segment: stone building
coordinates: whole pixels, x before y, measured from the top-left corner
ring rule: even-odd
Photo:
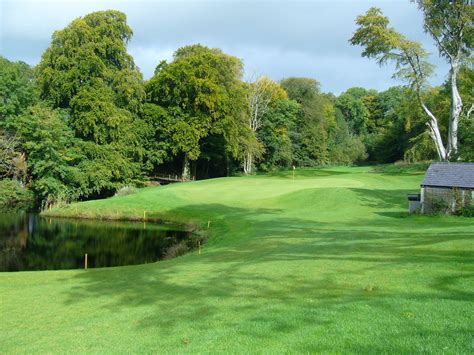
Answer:
[[[458,208],[473,203],[474,195],[474,163],[457,163],[439,162],[430,164],[421,184],[420,205],[422,213],[444,212],[449,213],[455,212]]]

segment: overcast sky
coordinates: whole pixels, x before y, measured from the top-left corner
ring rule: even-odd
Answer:
[[[438,84],[445,80],[448,66],[439,58],[431,40],[422,30],[422,17],[415,5],[408,0],[341,0],[287,1],[229,0],[220,1],[200,0],[176,0],[172,1],[150,0],[0,0],[0,54],[11,60],[22,60],[33,65],[38,63],[42,53],[49,45],[53,31],[63,28],[75,18],[96,10],[107,9],[116,9],[126,13],[134,34],[128,48],[147,80],[151,76],[157,63],[164,59],[169,60],[176,49],[187,44],[200,43],[212,47],[217,47],[244,60],[246,76],[267,75],[276,80],[291,76],[302,76],[315,78],[321,82],[322,89],[338,94],[354,85],[383,90],[398,83],[390,78],[394,67],[379,68],[372,60],[360,57],[361,49],[350,45],[348,41],[355,29],[354,19],[372,6],[380,7],[391,20],[394,27],[412,39],[421,41],[432,54],[432,62],[438,66],[431,83]]]

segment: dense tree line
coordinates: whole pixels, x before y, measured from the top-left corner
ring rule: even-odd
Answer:
[[[0,204],[25,206],[33,202],[44,208],[62,202],[108,196],[123,186],[144,184],[157,174],[177,174],[186,179],[204,178],[293,167],[310,167],[333,164],[351,164],[364,162],[385,163],[401,160],[416,161],[436,158],[437,152],[426,126],[426,116],[419,104],[419,93],[412,87],[393,87],[383,92],[352,87],[338,96],[321,92],[319,82],[312,78],[289,78],[276,82],[265,76],[246,83],[243,79],[243,61],[216,49],[197,44],[178,48],[171,61],[158,63],[153,77],[146,82],[126,47],[133,34],[123,13],[111,10],[92,13],[74,21],[65,28],[54,33],[49,47],[44,53],[39,64],[33,68],[22,62],[12,62],[0,56],[0,196]],[[443,85],[424,91],[424,99],[438,119],[441,134],[446,135],[450,126],[451,80]],[[474,160],[474,126],[467,113],[459,121],[459,159]],[[473,103],[473,70],[465,65],[459,69],[457,86],[464,103]]]

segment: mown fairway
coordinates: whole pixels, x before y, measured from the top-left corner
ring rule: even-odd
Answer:
[[[217,352],[399,352],[472,353],[474,325],[474,252],[474,220],[465,218],[445,217],[407,216],[406,193],[417,192],[422,175],[411,173],[373,173],[370,168],[334,168],[330,169],[297,171],[294,181],[290,172],[264,176],[216,179],[140,190],[136,195],[77,204],[66,209],[51,211],[56,214],[114,218],[142,218],[145,209],[149,218],[159,218],[196,224],[205,229],[210,220],[209,239],[200,255],[196,252],[168,261],[138,266],[90,270],[6,273],[0,273],[0,352]]]

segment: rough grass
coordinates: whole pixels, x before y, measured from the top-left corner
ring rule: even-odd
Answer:
[[[413,216],[407,214],[406,193],[417,191],[422,175],[402,172],[374,172],[372,168],[358,167],[297,171],[294,180],[291,171],[265,176],[226,178],[142,189],[133,195],[77,204],[50,212],[55,215],[106,218],[142,218],[145,209],[147,218],[192,223],[204,229],[210,220],[209,239],[199,255],[197,251],[175,259],[147,265],[92,270],[0,273],[0,348],[2,352],[276,352],[294,352],[473,353],[473,301],[474,221],[468,218]]]

